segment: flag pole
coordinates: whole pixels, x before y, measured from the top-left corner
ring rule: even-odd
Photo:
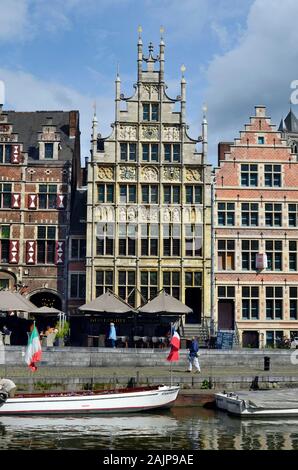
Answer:
[[[170,385],[172,388],[172,361],[170,364]]]

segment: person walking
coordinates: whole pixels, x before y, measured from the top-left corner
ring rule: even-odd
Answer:
[[[199,373],[201,372],[200,365],[198,359],[198,355],[199,347],[198,342],[196,337],[192,337],[191,343],[189,347],[188,361],[189,363],[188,372],[192,372],[193,367],[194,365],[195,371],[195,372]]]
[[[110,340],[110,344],[112,348],[115,348],[116,346],[116,339],[117,339],[115,326],[114,323],[111,322],[110,325],[109,337],[107,338]]]

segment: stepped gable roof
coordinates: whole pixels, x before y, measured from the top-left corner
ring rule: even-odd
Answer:
[[[52,124],[60,134],[61,143],[62,149],[59,153],[59,161],[72,161],[75,142],[76,138],[69,138],[69,125],[70,111],[49,111],[20,112],[14,111],[2,111],[2,113],[8,115],[8,123],[13,125],[13,133],[19,133],[19,142],[23,144],[23,150],[28,153],[29,160],[34,160],[38,161],[38,134],[42,131],[42,127],[47,125],[47,118],[52,117]]]

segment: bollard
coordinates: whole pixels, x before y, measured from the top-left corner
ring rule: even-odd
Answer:
[[[269,371],[270,369],[270,358],[269,356],[265,356],[264,359],[264,371]]]

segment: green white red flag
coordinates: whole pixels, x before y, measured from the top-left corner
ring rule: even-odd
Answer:
[[[40,361],[42,356],[42,352],[40,340],[38,331],[35,325],[28,339],[28,343],[25,354],[25,361],[30,369],[33,371],[37,370],[36,362]]]
[[[180,338],[179,334],[175,331],[170,342],[171,349],[169,354],[167,358],[167,361],[171,362],[180,360],[179,359],[180,340]]]

